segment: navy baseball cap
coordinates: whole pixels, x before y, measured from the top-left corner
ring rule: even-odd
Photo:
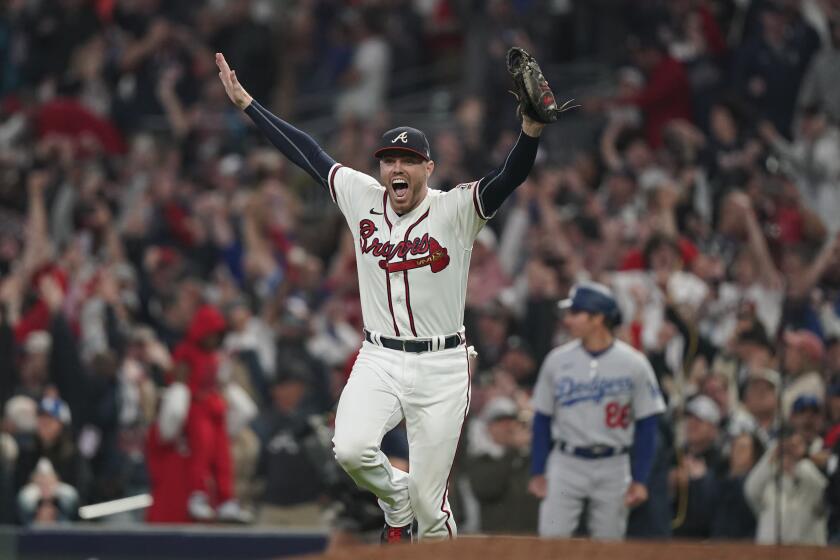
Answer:
[[[601,313],[608,317],[614,317],[618,312],[618,306],[611,290],[606,286],[602,284],[594,282],[583,282],[573,286],[567,299],[561,300],[558,305],[562,310],[580,311],[592,313]]]
[[[383,134],[380,146],[374,153],[374,157],[379,158],[386,152],[395,150],[408,152],[418,156],[427,161],[431,160],[429,143],[424,133],[418,129],[404,126],[395,128],[388,131]]]
[[[822,408],[822,403],[818,396],[811,394],[803,394],[796,398],[792,406],[792,413],[798,413],[806,411],[820,412]]]

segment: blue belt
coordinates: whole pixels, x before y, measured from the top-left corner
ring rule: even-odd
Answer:
[[[559,441],[557,447],[560,452],[586,459],[598,459],[616,456],[628,453],[631,449],[628,447],[614,447],[606,445],[597,445],[585,447],[575,447],[570,445],[564,441]]]

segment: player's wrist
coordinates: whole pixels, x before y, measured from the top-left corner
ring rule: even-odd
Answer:
[[[246,94],[245,98],[238,104],[240,109],[244,111],[245,110],[252,104],[254,100],[251,96]]]
[[[523,118],[522,125],[522,131],[527,135],[534,138],[538,138],[540,136],[545,125],[541,123],[525,118]]]

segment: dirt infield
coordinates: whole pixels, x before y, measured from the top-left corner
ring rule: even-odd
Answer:
[[[581,540],[542,540],[534,538],[499,537],[464,537],[455,541],[413,545],[351,547],[322,555],[301,557],[307,560],[491,560],[499,559],[510,560],[836,560],[840,557],[840,550],[836,548],[798,547],[774,547],[745,544],[654,542],[600,543]]]

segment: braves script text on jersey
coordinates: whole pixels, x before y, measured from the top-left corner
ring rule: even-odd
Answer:
[[[424,200],[409,213],[399,217],[390,209],[385,188],[368,175],[337,164],[330,172],[330,192],[344,215],[354,237],[358,272],[360,285],[369,288],[360,290],[362,308],[366,327],[371,331],[393,337],[417,337],[426,338],[458,333],[462,328],[468,269],[473,241],[485,222],[476,193],[476,183],[463,184],[447,192],[430,189]]]

